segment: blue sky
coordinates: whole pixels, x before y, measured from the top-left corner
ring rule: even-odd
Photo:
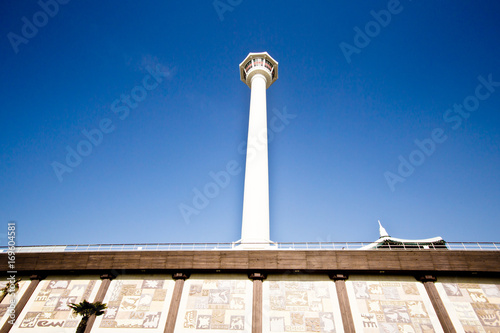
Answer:
[[[259,4],[245,0],[195,1],[43,1],[1,2],[0,76],[0,219],[4,225],[0,241],[5,245],[8,221],[17,220],[17,243],[23,245],[109,243],[204,242],[230,242],[240,239],[245,156],[240,149],[247,136],[250,90],[239,78],[238,64],[251,52],[268,51],[279,63],[279,80],[267,90],[268,118],[279,117],[281,125],[269,145],[271,239],[275,241],[371,241],[378,238],[378,218],[392,236],[412,239],[440,236],[449,241],[499,241],[500,225],[500,3],[496,1],[431,2],[427,1],[275,1]],[[228,163],[239,168],[208,202],[194,206],[195,193],[214,181],[210,175],[226,170]],[[190,206],[197,212],[183,217],[180,207]],[[66,157],[79,149],[86,156]]]

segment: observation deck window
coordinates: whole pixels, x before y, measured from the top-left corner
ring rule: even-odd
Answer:
[[[254,58],[246,63],[244,69],[245,73],[245,77],[249,70],[250,70],[255,67],[264,67],[271,73],[273,80],[275,76],[274,67],[272,63],[266,59],[262,58]]]

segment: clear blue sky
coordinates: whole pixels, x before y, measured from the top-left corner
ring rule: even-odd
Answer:
[[[209,173],[223,171],[231,160],[243,167],[246,158],[238,147],[246,140],[250,90],[239,78],[238,64],[251,52],[268,51],[279,63],[279,80],[267,90],[269,119],[285,112],[289,115],[269,145],[271,237],[273,241],[371,241],[378,238],[378,218],[392,236],[404,238],[442,237],[449,241],[500,241],[500,3],[496,1],[355,1],[230,1],[197,1],[67,1],[56,8],[51,1],[43,0],[46,12],[36,1],[5,1],[0,4],[0,75],[0,225],[1,243],[6,244],[7,221],[16,220],[19,245],[160,242],[230,242],[240,239],[244,172],[232,175],[228,183],[186,220],[178,207],[193,206],[194,188],[202,191],[212,180]],[[67,164],[68,147],[88,156],[70,158]],[[92,145],[84,132],[94,133]],[[410,158],[418,166],[408,168]],[[155,72],[156,81],[147,70]]]

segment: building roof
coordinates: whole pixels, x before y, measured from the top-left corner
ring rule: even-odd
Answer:
[[[360,250],[367,250],[381,248],[419,248],[424,249],[439,248],[446,249],[446,243],[440,236],[436,237],[424,239],[405,239],[393,237],[389,236],[386,230],[381,224],[379,219],[379,230],[380,238],[374,242],[365,246],[361,247]]]

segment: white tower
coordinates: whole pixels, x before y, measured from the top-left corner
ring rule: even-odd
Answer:
[[[240,70],[241,80],[251,88],[251,92],[246,162],[244,189],[244,195],[242,225],[241,243],[244,248],[267,248],[270,242],[269,203],[268,158],[267,118],[266,91],[278,78],[278,63],[266,52],[261,53],[250,53],[239,66]]]

